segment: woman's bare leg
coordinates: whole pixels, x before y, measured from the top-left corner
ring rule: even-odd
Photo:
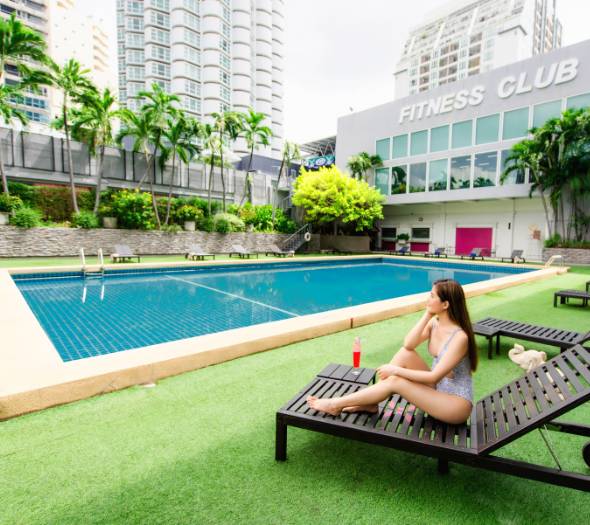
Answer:
[[[472,406],[469,402],[461,397],[440,392],[426,385],[413,382],[398,376],[392,376],[377,384],[350,395],[339,398],[325,399],[319,399],[313,396],[309,396],[307,401],[311,408],[338,416],[344,407],[353,406],[368,406],[377,404],[395,393],[399,394],[409,402],[433,417],[442,421],[453,424],[463,423],[470,415]]]
[[[395,354],[390,362],[390,364],[405,368],[426,371],[430,371],[430,368],[420,356],[417,352],[401,347],[399,351],[395,353]],[[381,399],[376,403],[365,405],[352,405],[344,407],[342,411],[349,412],[357,412],[364,411],[373,413],[377,412],[378,408],[377,403],[383,400]]]

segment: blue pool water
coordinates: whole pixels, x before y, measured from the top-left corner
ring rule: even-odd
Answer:
[[[529,271],[521,268],[427,261],[378,259],[358,259],[353,261],[300,262],[253,264],[239,266],[223,265],[190,268],[182,267],[159,270],[120,270],[107,272],[103,279],[85,279],[79,274],[55,274],[13,275],[14,281],[64,361],[68,361],[247,326],[428,291],[435,279],[452,278],[466,284]]]

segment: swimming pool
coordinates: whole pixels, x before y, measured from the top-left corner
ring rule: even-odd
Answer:
[[[11,276],[63,361],[70,361],[213,333],[424,292],[430,289],[433,281],[443,278],[453,278],[464,284],[484,281],[513,274],[530,272],[529,268],[432,261],[362,258],[342,261],[297,261],[232,265],[225,264],[157,269],[107,270],[101,279],[85,279],[80,273],[24,274]]]

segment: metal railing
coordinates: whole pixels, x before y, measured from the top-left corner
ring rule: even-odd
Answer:
[[[308,242],[311,238],[311,228],[309,224],[306,224],[298,230],[289,237],[288,237],[284,243],[283,250],[296,252],[304,243]]]

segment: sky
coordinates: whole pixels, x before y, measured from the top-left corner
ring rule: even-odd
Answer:
[[[324,0],[285,0],[286,16],[284,95],[285,139],[302,143],[336,134],[337,118],[352,111],[358,111],[392,100],[394,85],[393,71],[400,56],[409,29],[419,24],[429,12],[446,4],[446,0]],[[585,0],[557,0],[558,16],[563,24],[563,45],[569,45],[590,38],[590,3]],[[82,11],[105,17],[105,28],[110,29],[115,40],[115,0],[77,0]]]

